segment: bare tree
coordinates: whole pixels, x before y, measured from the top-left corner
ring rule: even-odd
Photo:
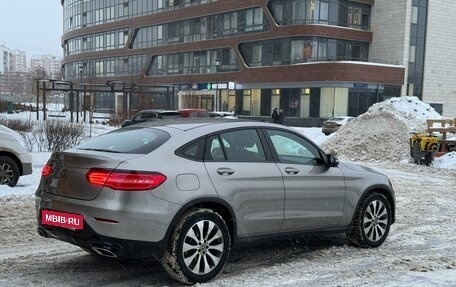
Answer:
[[[29,98],[29,101],[32,102],[36,101],[36,100],[37,94],[36,96],[37,88],[37,82],[38,80],[42,80],[47,78],[47,74],[43,67],[37,67],[34,71],[29,73],[27,78],[26,91]]]
[[[27,73],[21,72],[9,72],[5,75],[5,79],[6,85],[9,89],[9,91],[11,99],[13,99],[17,96],[21,96],[25,93],[26,89],[26,85]]]

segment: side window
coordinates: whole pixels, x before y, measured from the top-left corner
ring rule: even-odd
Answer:
[[[317,148],[305,139],[298,136],[292,133],[276,130],[267,130],[267,133],[273,145],[275,151],[277,155],[280,162],[287,163],[314,165],[321,162],[321,156]]]
[[[230,161],[247,162],[254,162],[265,161],[266,157],[260,139],[256,130],[254,129],[245,129],[241,130],[238,130],[221,133],[220,136],[226,156],[226,160]]]
[[[218,135],[208,137],[206,144],[206,149],[205,160],[210,161],[225,161],[226,159],[222,146],[219,139]]]
[[[156,118],[159,116],[155,113],[151,112],[145,112],[147,113],[143,113],[141,118],[143,119]]]
[[[136,115],[131,119],[136,120],[140,120],[142,117],[143,113],[141,113]]]
[[[204,138],[183,147],[177,151],[177,154],[181,156],[189,159],[196,160],[198,161],[203,159],[203,156],[205,139]]]

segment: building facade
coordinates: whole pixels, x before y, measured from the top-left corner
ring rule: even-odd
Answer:
[[[25,90],[25,83],[27,68],[27,63],[26,52],[19,50],[13,50],[3,45],[0,45],[0,95],[10,96],[18,94],[23,94]],[[0,101],[11,100],[11,98],[5,97],[0,97]]]
[[[62,76],[61,69],[62,63],[62,59],[55,56],[49,55],[42,55],[32,58],[30,61],[30,71],[33,75],[35,73],[37,69],[43,69],[46,73],[48,78],[59,80],[61,80]]]
[[[27,72],[27,61],[26,52],[19,50],[13,50],[3,45],[0,45],[0,73],[17,72]]]
[[[355,116],[365,112],[373,104],[390,97],[405,95],[414,95],[433,104],[450,116],[452,88],[434,98],[441,88],[432,86],[441,71],[428,72],[429,31],[441,28],[442,22],[431,25],[430,17],[440,17],[438,13],[450,13],[441,5],[456,6],[449,0],[440,1],[430,0],[267,0],[117,0],[107,1],[85,0],[61,0],[64,9],[64,31],[62,42],[64,50],[63,73],[65,80],[95,84],[103,84],[109,81],[131,82],[140,85],[171,85],[175,88],[177,108],[190,107],[229,111],[233,110],[242,115],[268,119],[274,107],[283,109],[288,119],[312,124],[312,120],[346,115]],[[114,96],[98,95],[97,105],[115,109]],[[136,100],[132,98],[128,102],[132,109]],[[149,103],[163,103],[158,98]]]
[[[5,73],[14,71],[15,66],[14,63],[14,51],[6,47],[7,46],[0,45],[0,73],[5,74]]]
[[[454,16],[456,12],[456,2],[449,0],[444,0],[436,1],[428,1],[427,10],[427,19],[424,64],[422,96],[423,101],[428,102],[436,108],[441,110],[444,116],[456,118],[456,52],[456,38],[452,36],[456,30],[456,20]],[[415,4],[420,4],[419,9],[423,9],[426,1],[420,1]]]

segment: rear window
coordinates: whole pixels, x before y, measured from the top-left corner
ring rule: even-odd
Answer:
[[[165,112],[161,112],[160,115],[161,117],[166,119],[167,118],[178,118],[182,117],[180,113],[177,111],[169,111]]]
[[[128,129],[119,129],[100,136],[75,147],[76,149],[118,153],[142,154],[146,154],[151,152],[162,145],[164,143],[170,138],[169,134],[161,130],[146,128],[130,128]]]

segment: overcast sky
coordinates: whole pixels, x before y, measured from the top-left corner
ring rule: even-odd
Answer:
[[[61,47],[61,39],[63,28],[63,11],[60,0],[0,0],[0,43],[14,50],[17,49],[27,52],[28,60],[33,55],[51,54],[57,56],[62,57],[63,53]]]

